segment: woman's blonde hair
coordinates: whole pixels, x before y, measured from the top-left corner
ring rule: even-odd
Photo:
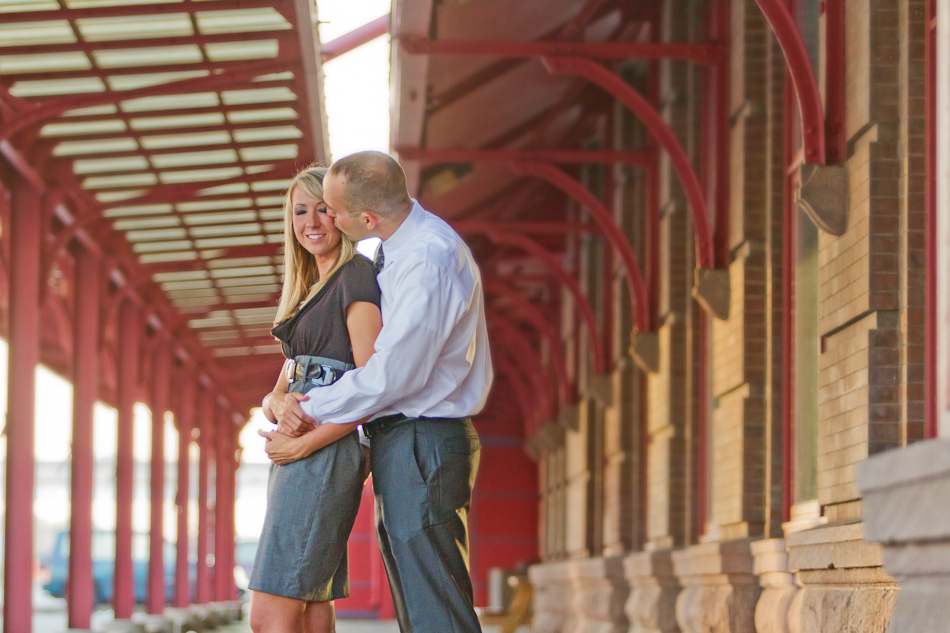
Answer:
[[[321,278],[314,256],[299,243],[295,235],[293,225],[293,193],[298,187],[309,196],[316,199],[323,199],[323,180],[328,170],[322,167],[311,166],[301,171],[296,175],[287,191],[284,202],[284,277],[282,290],[277,312],[274,322],[275,325],[292,316],[317,293],[335,272],[353,257],[356,252],[354,242],[341,232],[341,248],[337,260],[325,278]]]

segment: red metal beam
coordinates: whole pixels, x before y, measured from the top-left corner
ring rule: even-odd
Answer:
[[[196,557],[196,604],[207,604],[211,598],[211,570],[208,566],[209,544],[209,515],[208,500],[209,469],[213,444],[215,396],[211,389],[202,389],[198,404],[198,423],[200,431],[199,448],[197,523],[198,523]]]
[[[255,77],[285,70],[287,64],[286,60],[270,60],[245,65],[243,69],[230,71],[207,77],[200,77],[127,91],[94,93],[51,100],[22,113],[18,116],[0,126],[0,140],[8,139],[14,134],[28,127],[53,118],[69,110],[119,102],[137,98],[160,95],[165,95],[195,91],[205,92],[233,85],[251,82]]]
[[[712,64],[721,53],[720,47],[713,43],[671,43],[543,41],[481,40],[432,40],[420,38],[400,38],[399,43],[407,53],[421,55],[447,55],[519,58],[553,56],[575,56],[587,58],[619,60],[640,59],[670,59],[688,61],[703,64]]]
[[[634,150],[616,151],[612,150],[508,149],[420,148],[401,147],[396,149],[401,159],[429,162],[447,162],[468,163],[491,162],[537,162],[563,164],[588,164],[599,163],[608,164],[621,163],[638,166],[648,165],[653,157],[653,153],[645,150]]]
[[[238,10],[250,8],[269,8],[285,3],[285,0],[242,0],[226,2],[219,1],[210,6],[198,3],[151,4],[147,5],[106,6],[91,8],[61,8],[50,10],[38,10],[4,13],[4,22],[8,24],[65,20],[72,21],[87,19],[95,19],[125,17],[140,17],[145,18],[173,14],[194,14],[201,11]],[[152,41],[163,42],[164,38],[142,40],[146,42]]]
[[[118,404],[116,473],[116,493],[115,568],[113,582],[113,606],[116,619],[131,619],[135,607],[133,562],[132,557],[132,518],[134,494],[133,484],[134,474],[134,406],[138,393],[138,378],[140,333],[142,328],[141,314],[137,306],[130,301],[124,301],[120,311],[119,327],[117,396]]]
[[[586,208],[615,252],[619,255],[626,274],[626,279],[630,293],[636,329],[641,332],[651,332],[651,326],[649,297],[637,257],[622,230],[617,224],[611,212],[581,183],[553,165],[538,163],[517,163],[511,165],[516,173],[534,176],[543,179],[564,192]]]
[[[390,26],[390,15],[386,14],[360,27],[322,45],[321,52],[324,63],[346,53],[388,33]]]
[[[34,563],[33,513],[34,491],[35,373],[39,355],[39,256],[41,239],[42,211],[40,193],[18,175],[14,175],[11,189],[11,212],[10,294],[8,304],[8,398],[5,434],[7,439],[5,480],[3,618],[4,631],[29,633],[32,629],[32,582]]]
[[[233,572],[227,565],[226,548],[229,537],[228,533],[229,529],[228,513],[233,511],[233,507],[228,507],[227,480],[230,466],[233,461],[233,450],[230,444],[231,423],[228,414],[215,411],[212,420],[216,424],[215,489],[215,553],[214,596],[217,601],[229,600],[229,585],[233,586]]]
[[[177,528],[174,607],[186,608],[190,602],[189,571],[189,543],[188,522],[190,491],[190,451],[192,428],[194,423],[197,374],[194,367],[189,364],[182,368],[180,376],[180,398],[178,414],[176,418],[179,433],[177,473],[178,473],[176,502],[177,510]]]
[[[715,268],[715,263],[712,232],[710,228],[706,201],[700,184],[689,158],[675,134],[655,108],[634,89],[618,76],[599,64],[588,59],[572,57],[546,57],[543,62],[551,73],[579,76],[595,83],[622,102],[643,122],[645,129],[669,155],[672,165],[678,176],[690,206],[696,238],[696,245],[700,268]]]
[[[810,59],[794,19],[788,8],[782,0],[755,0],[765,16],[783,52],[797,98],[801,116],[805,163],[824,165],[827,160],[825,129],[825,121],[820,93]],[[843,162],[845,156],[841,155],[838,160]]]
[[[99,319],[100,261],[98,255],[80,246],[75,258],[74,278],[75,304],[73,323],[73,415],[71,446],[69,547],[69,565],[70,591],[67,597],[68,629],[88,630],[95,601],[91,551],[93,534],[92,510],[94,486],[93,411],[98,396],[99,376]]]
[[[506,298],[512,303],[515,310],[533,326],[547,339],[555,372],[558,376],[562,404],[570,404],[576,399],[576,386],[568,375],[567,364],[563,354],[563,342],[551,323],[546,319],[540,309],[528,300],[519,292],[499,279],[485,275],[483,279],[483,287],[488,294]]]
[[[523,235],[501,232],[490,232],[486,234],[493,243],[513,246],[542,261],[563,286],[567,288],[573,298],[577,309],[587,329],[590,340],[590,346],[593,357],[595,373],[602,374],[607,370],[603,340],[600,334],[595,314],[588,300],[576,279],[567,271],[556,257],[535,241]]]
[[[165,583],[164,539],[163,530],[165,475],[165,414],[168,409],[171,365],[171,349],[167,341],[163,340],[158,342],[154,352],[150,394],[151,424],[150,501],[149,560],[146,603],[146,611],[153,615],[161,615],[164,611],[166,595]]]
[[[937,87],[937,1],[927,0],[925,16],[926,20],[925,60],[925,96],[926,106],[925,141],[926,181],[925,201],[926,223],[926,241],[925,252],[926,264],[925,335],[925,438],[932,439],[938,436],[938,408],[937,375],[938,325],[937,303],[938,291],[937,228],[938,221],[937,210]]]

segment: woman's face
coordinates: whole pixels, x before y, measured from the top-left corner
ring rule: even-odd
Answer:
[[[318,259],[336,257],[341,245],[341,233],[335,226],[333,220],[326,215],[326,205],[322,199],[309,196],[299,185],[292,191],[292,213],[294,233],[297,240],[304,248]]]

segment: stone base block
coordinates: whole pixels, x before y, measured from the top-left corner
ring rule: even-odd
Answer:
[[[658,551],[638,552],[627,556],[624,562],[625,576],[630,587],[630,594],[625,605],[625,611],[630,624],[628,633],[677,633],[679,628],[676,622],[675,611],[676,600],[681,588],[674,572],[671,549]]]
[[[623,609],[629,591],[624,575],[622,558],[618,557],[584,559],[536,565],[529,568],[529,577],[534,587],[534,609],[533,630],[537,633],[627,633],[627,621]]]
[[[532,630],[536,633],[566,633],[574,630],[575,616],[573,609],[574,591],[569,562],[557,562],[534,565],[529,568],[529,578],[534,588]]]
[[[840,631],[844,633],[884,633],[898,592],[898,586],[882,568],[881,547],[865,541],[863,524],[859,522],[841,524],[830,524],[787,535],[788,565],[791,572],[796,572],[801,591],[800,604],[790,607],[790,617],[797,617],[799,630],[803,633],[814,631]]]
[[[796,584],[794,575],[788,572],[786,545],[785,539],[766,539],[750,543],[754,559],[754,572],[759,579],[762,590],[755,608],[754,620],[757,633],[798,633],[800,628],[793,628],[790,622],[789,613],[797,597],[800,603],[799,590]]]
[[[676,600],[676,619],[682,633],[755,633],[754,616],[755,607],[760,593],[760,587],[753,571],[753,560],[749,540],[742,540],[717,543],[705,543],[672,553],[675,574],[683,588]]]

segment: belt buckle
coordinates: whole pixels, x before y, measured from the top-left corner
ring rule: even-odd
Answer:
[[[335,381],[335,370],[327,365],[316,365],[315,368],[317,370],[310,379],[311,383],[318,386],[325,386],[331,384]]]
[[[288,383],[294,383],[297,379],[297,375],[298,365],[295,359],[289,359],[286,368],[286,376]]]

